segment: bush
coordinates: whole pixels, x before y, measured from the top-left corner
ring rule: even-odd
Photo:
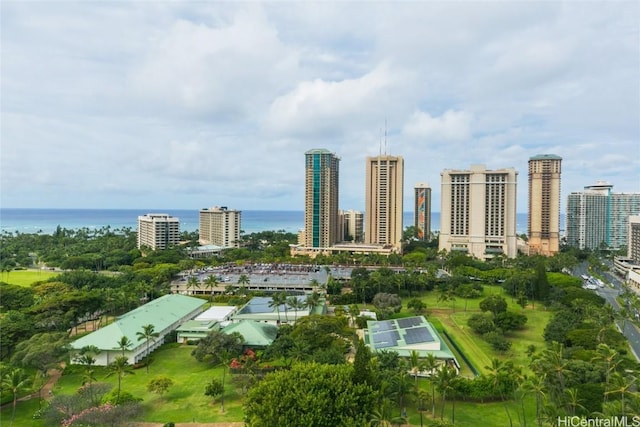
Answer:
[[[496,327],[490,315],[484,314],[473,314],[467,321],[468,326],[472,329],[477,333],[483,335],[496,329]]]
[[[118,399],[118,390],[113,388],[110,392],[105,395],[102,399],[102,404],[121,405],[127,403],[135,403],[143,401],[144,399],[135,397],[132,393],[122,390],[120,391]]]
[[[491,345],[493,349],[500,352],[504,352],[508,351],[511,347],[511,342],[506,339],[503,335],[495,331],[491,331],[483,335],[483,339]]]
[[[165,427],[175,427],[175,423],[173,422],[169,422],[167,423],[166,423],[162,426]]]
[[[505,331],[523,329],[528,320],[526,315],[508,311],[500,313],[496,316],[495,322],[496,326]]]

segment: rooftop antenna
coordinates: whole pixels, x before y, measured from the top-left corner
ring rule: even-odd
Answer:
[[[387,154],[387,120],[385,117],[385,123],[384,140],[384,151],[385,157]]]

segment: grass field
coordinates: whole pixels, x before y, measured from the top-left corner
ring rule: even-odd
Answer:
[[[142,368],[123,378],[122,389],[142,398],[144,411],[140,418],[147,422],[167,423],[171,421],[178,423],[197,423],[242,421],[242,396],[234,390],[232,384],[228,383],[225,399],[225,412],[221,414],[219,401],[214,402],[204,394],[204,384],[214,377],[221,378],[222,370],[196,361],[190,354],[192,347],[170,344],[164,346],[154,353],[156,361],[151,365],[149,374]],[[477,427],[480,419],[483,425],[491,427],[510,425],[502,402],[482,403],[455,401],[455,425],[462,427]],[[43,421],[33,419],[33,414],[38,408],[38,400],[34,400],[18,403],[14,427],[45,427]],[[75,393],[82,382],[82,368],[78,366],[67,369],[54,389],[54,395]],[[150,379],[160,375],[173,379],[174,384],[163,397],[147,392],[146,386]],[[416,402],[411,402],[406,409],[410,425],[420,426],[420,414],[416,409]],[[98,381],[111,383],[115,386],[118,380],[115,376],[107,377],[107,369],[98,367],[96,374]],[[528,420],[533,421],[535,406],[533,399],[526,399],[525,404],[525,411]],[[11,418],[11,408],[9,404],[0,414],[2,425]],[[452,415],[452,404],[449,397],[444,408],[444,417],[449,420]],[[517,404],[511,401],[508,405],[511,415],[516,419]],[[424,411],[423,422],[427,426],[432,419],[429,411]],[[430,390],[428,380],[420,379],[420,388]],[[439,419],[443,403],[437,398],[436,413]]]
[[[218,367],[214,368],[207,364],[198,362],[191,356],[192,346],[184,346],[176,344],[167,344],[154,353],[154,361],[150,366],[149,374],[143,368],[135,370],[133,375],[128,375],[122,379],[122,390],[127,391],[143,399],[144,413],[142,417],[145,421],[163,423],[174,422],[216,422],[237,421],[242,419],[241,399],[229,381],[231,377],[227,372],[226,379],[225,412],[221,413],[221,407],[219,401],[214,402],[210,397],[204,395],[205,384],[214,378],[222,379],[222,368]],[[73,366],[74,374],[65,374],[54,389],[54,394],[73,394],[82,383],[82,370]],[[162,397],[147,391],[146,387],[149,381],[158,375],[170,378],[174,383]],[[107,376],[107,369],[101,368],[95,373],[98,381],[117,385],[117,376]]]
[[[58,272],[42,270],[13,270],[9,272],[2,272],[0,276],[0,281],[20,286],[29,286],[34,283],[39,281],[43,281],[56,276],[61,273]]]
[[[447,331],[454,339],[465,355],[480,373],[486,373],[485,366],[491,366],[491,359],[511,360],[515,363],[528,367],[529,361],[526,355],[526,351],[529,345],[534,345],[538,350],[543,349],[545,345],[542,335],[552,313],[537,305],[534,310],[531,305],[524,309],[515,303],[504,291],[502,287],[485,285],[483,296],[479,298],[466,300],[460,298],[456,299],[455,303],[439,301],[437,292],[431,292],[419,298],[427,305],[427,318],[431,321],[440,322]],[[511,350],[503,354],[493,350],[490,345],[468,327],[467,322],[472,314],[480,312],[479,305],[480,301],[490,295],[503,295],[507,302],[509,310],[526,314],[528,319],[525,329],[509,333],[507,337],[512,343]],[[467,372],[463,370],[463,375]]]

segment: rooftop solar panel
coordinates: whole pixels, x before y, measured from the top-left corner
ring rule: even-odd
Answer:
[[[404,329],[416,326],[422,324],[422,319],[419,317],[412,317],[408,318],[405,318],[397,319],[397,322],[400,327]]]
[[[407,329],[405,334],[404,339],[407,344],[412,344],[424,342],[431,342],[435,341],[428,328],[424,327],[419,327],[417,328]]]
[[[395,325],[393,321],[388,320],[386,321],[382,321],[376,322],[373,328],[374,333],[375,332],[391,330],[395,329]]]
[[[394,330],[390,331],[384,331],[373,334],[373,341],[376,348],[381,348],[395,346],[397,345],[397,341],[399,338],[399,333]]]

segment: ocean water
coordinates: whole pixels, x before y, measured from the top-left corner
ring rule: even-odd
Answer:
[[[77,229],[82,228],[97,229],[107,226],[115,229],[128,227],[132,229],[137,229],[137,217],[149,213],[165,213],[179,218],[181,231],[194,231],[198,229],[199,210],[133,209],[40,209],[0,208],[0,227],[2,232],[38,233],[52,234],[58,226],[69,229]],[[243,210],[241,219],[242,223],[242,229],[246,234],[262,231],[282,230],[295,233],[304,227],[304,211],[271,211]],[[527,233],[527,214],[517,214],[517,234]],[[440,212],[432,212],[431,219],[432,231],[438,230],[440,222]],[[405,227],[413,224],[413,212],[405,212],[403,219]]]

